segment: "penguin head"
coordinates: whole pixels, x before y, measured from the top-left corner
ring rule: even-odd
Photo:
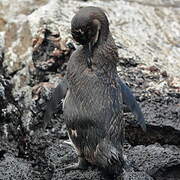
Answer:
[[[93,46],[100,41],[100,36],[103,36],[103,39],[107,38],[107,37],[109,30],[109,23],[105,14],[103,10],[97,7],[83,7],[85,8],[81,8],[73,18],[71,22],[71,32],[74,39],[76,41],[80,44],[83,45],[91,44],[91,48]]]

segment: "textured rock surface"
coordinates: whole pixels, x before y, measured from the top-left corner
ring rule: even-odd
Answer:
[[[128,52],[124,51],[121,56],[131,58],[136,55],[136,60],[147,65],[156,65],[160,68],[167,70],[168,74],[179,76],[179,70],[180,66],[179,61],[180,57],[179,56],[179,31],[180,27],[178,18],[179,14],[179,6],[178,1],[171,1],[161,2],[156,0],[150,3],[147,1],[140,1],[136,0],[128,1],[97,1],[92,2],[74,1],[69,0],[64,3],[64,1],[50,0],[48,4],[41,7],[36,10],[37,6],[46,2],[44,1],[31,1],[30,2],[23,1],[22,7],[17,8],[17,3],[3,0],[1,3],[2,9],[3,7],[2,16],[6,22],[6,30],[8,29],[6,37],[9,39],[8,44],[14,43],[14,48],[9,49],[7,55],[14,57],[13,60],[16,61],[14,56],[27,56],[22,52],[18,55],[13,52],[17,52],[18,42],[26,42],[25,45],[28,46],[28,40],[34,36],[40,27],[47,24],[53,29],[59,29],[63,37],[68,37],[70,33],[70,28],[69,24],[72,16],[77,10],[81,6],[93,5],[105,8],[109,17],[111,25],[111,30],[117,42],[123,44],[128,50]],[[9,31],[18,27],[21,28],[17,31],[13,31],[9,37]],[[9,22],[11,17],[16,17],[16,20],[13,19],[14,22]],[[10,11],[6,14],[6,9],[12,9],[12,12]],[[18,59],[16,64],[21,64]],[[20,37],[26,37],[22,41]],[[9,69],[10,73],[15,70]],[[28,53],[28,49],[26,47],[26,53]],[[25,49],[22,45],[21,48]],[[19,39],[19,41],[15,40]]]
[[[179,168],[180,162],[180,151],[177,147],[173,146],[166,145],[164,147],[157,144],[153,145],[150,145],[146,147],[141,145],[142,146],[138,146],[134,147],[129,151],[128,155],[128,159],[131,161],[133,161],[133,164],[141,171],[145,171],[150,175],[154,176],[155,179],[161,171],[164,172],[166,172],[169,167],[173,167],[172,170],[177,168]]]
[[[127,64],[121,66],[120,76],[124,79],[135,93],[137,99],[140,103],[146,120],[148,130],[146,134],[141,131],[140,128],[135,127],[130,124],[132,118],[129,113],[125,115],[128,121],[127,130],[127,137],[129,141],[133,144],[151,144],[157,142],[161,144],[172,144],[179,145],[180,141],[179,140],[180,130],[179,126],[180,118],[180,94],[176,93],[176,89],[169,87],[167,83],[167,78],[163,77],[160,71],[156,72],[150,72],[145,71],[142,67],[138,65],[135,67],[129,64],[128,71],[126,71],[127,67],[126,68]],[[158,84],[159,81],[163,84],[159,86],[161,87],[155,86],[151,86],[151,84]],[[133,135],[136,130],[136,136]]]
[[[15,179],[24,180],[28,180],[32,179],[32,172],[31,165],[24,161],[25,160],[15,158],[15,157],[9,154],[6,154],[4,158],[4,159],[1,160],[0,165],[0,179],[7,180]]]
[[[66,128],[61,113],[55,115],[45,131],[39,130],[42,125],[43,112],[52,90],[58,83],[63,75],[66,67],[64,63],[68,61],[69,56],[74,49],[70,34],[70,20],[79,7],[92,5],[102,7],[106,12],[110,21],[110,27],[119,49],[119,63],[118,70],[121,77],[133,91],[143,110],[147,124],[147,133],[142,132],[140,128],[135,125],[133,116],[129,113],[125,113],[124,117],[127,122],[126,131],[126,138],[129,145],[125,147],[128,160],[135,166],[135,172],[125,172],[123,177],[127,180],[149,180],[154,178],[158,180],[180,180],[180,174],[180,106],[180,25],[179,21],[180,11],[180,2],[175,0],[126,0],[119,0],[107,1],[99,0],[93,1],[69,0],[65,1],[55,0],[0,0],[0,121],[0,179],[33,179],[58,180],[80,179],[109,180],[113,178],[106,176],[95,167],[91,167],[86,171],[73,171],[66,173],[62,168],[77,161],[77,156],[72,147],[64,143],[67,138]]]

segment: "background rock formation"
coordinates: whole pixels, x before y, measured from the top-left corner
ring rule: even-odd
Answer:
[[[0,0],[0,7],[0,127],[0,179],[67,179],[110,179],[104,176],[96,168],[92,167],[87,171],[72,171],[66,174],[60,169],[76,159],[76,156],[72,148],[63,142],[67,137],[61,112],[57,113],[49,124],[46,132],[41,130],[43,113],[46,103],[50,96],[51,92],[64,75],[66,64],[70,55],[76,46],[71,39],[70,30],[70,23],[71,19],[79,7],[92,5],[102,7],[106,12],[110,21],[110,28],[119,49],[119,64],[118,69],[120,77],[131,87],[144,113],[148,128],[146,134],[133,124],[134,118],[130,113],[126,112],[124,116],[127,122],[126,129],[126,135],[127,143],[125,147],[128,158],[140,172],[126,175],[126,179],[150,179],[154,178],[160,180],[168,179],[175,180],[180,179],[180,110],[180,5],[180,1],[174,0],[150,0],[114,0],[110,1],[102,0],[91,0],[87,1],[75,0],[29,0]]]

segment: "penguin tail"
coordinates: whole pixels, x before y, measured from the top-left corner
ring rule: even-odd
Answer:
[[[124,160],[122,151],[118,151],[118,149],[110,142],[112,141],[104,140],[98,144],[96,148],[95,154],[96,164],[104,170],[105,170],[105,172],[109,174],[118,175],[122,174],[123,170]]]

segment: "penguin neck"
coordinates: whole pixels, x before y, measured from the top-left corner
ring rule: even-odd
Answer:
[[[92,57],[93,64],[97,69],[104,67],[104,69],[107,69],[107,71],[112,69],[112,71],[115,71],[116,69],[117,64],[118,60],[118,55],[117,48],[110,32],[107,34],[103,35],[103,31],[102,31],[97,42],[92,49],[93,59]]]

